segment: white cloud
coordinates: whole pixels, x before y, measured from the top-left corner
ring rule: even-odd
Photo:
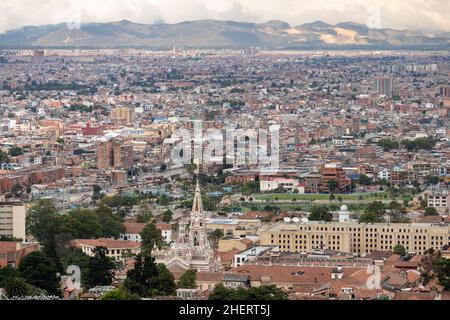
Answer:
[[[26,25],[35,25],[59,23],[69,20],[74,10],[80,10],[82,22],[103,22],[127,19],[135,22],[150,23],[160,20],[171,23],[188,20],[207,19],[214,19],[259,22],[275,19],[282,20],[294,25],[320,20],[331,23],[350,21],[366,23],[368,18],[368,8],[372,6],[379,6],[381,15],[380,26],[405,29],[438,29],[450,31],[450,19],[446,16],[450,10],[450,0],[441,0],[39,0],[0,0],[0,32]]]

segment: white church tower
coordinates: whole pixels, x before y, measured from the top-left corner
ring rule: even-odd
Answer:
[[[174,268],[180,268],[186,270],[192,269],[201,272],[212,272],[221,270],[221,262],[215,260],[213,250],[208,239],[206,224],[206,214],[203,208],[203,204],[200,185],[197,180],[192,210],[190,214],[190,218],[181,221],[179,227],[179,233],[177,241],[173,243],[169,249],[155,254],[158,263],[164,263],[169,269]]]

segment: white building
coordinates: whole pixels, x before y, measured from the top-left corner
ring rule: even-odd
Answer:
[[[124,233],[120,233],[120,240],[135,242],[141,242],[142,240],[140,233],[142,232],[145,227],[146,227],[147,223],[126,222],[124,223],[125,229]],[[155,226],[161,231],[163,240],[167,243],[170,244],[172,240],[172,225],[160,223]]]
[[[339,216],[339,222],[341,223],[350,222],[350,211],[349,211],[347,206],[346,205],[342,205],[338,214]]]
[[[391,175],[390,170],[386,169],[382,169],[384,170],[381,170],[378,174],[379,179],[382,180],[386,180],[388,181],[390,179]]]
[[[260,188],[261,192],[266,192],[273,191],[279,188],[283,188],[292,191],[299,187],[299,179],[295,178],[274,177],[268,176],[270,177],[261,177],[260,184]],[[302,193],[300,189],[298,193]]]
[[[235,255],[234,260],[235,268],[239,267],[247,262],[256,260],[257,256],[261,254],[262,253],[272,250],[276,247],[272,246],[256,246],[251,248],[250,248],[240,253]]]
[[[141,244],[137,242],[125,241],[121,240],[105,239],[79,239],[71,241],[71,246],[81,249],[83,253],[89,256],[94,256],[94,250],[98,247],[106,247],[106,256],[114,259],[117,261],[123,261],[132,255],[138,255],[141,251]]]

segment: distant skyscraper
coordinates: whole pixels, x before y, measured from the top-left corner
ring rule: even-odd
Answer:
[[[383,77],[379,77],[374,80],[374,91],[382,95],[384,95],[391,98],[393,97],[393,79],[391,78]]]

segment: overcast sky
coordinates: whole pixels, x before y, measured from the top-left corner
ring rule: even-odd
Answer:
[[[188,20],[207,19],[213,19],[255,22],[262,22],[274,19],[286,21],[293,26],[312,21],[320,20],[330,23],[352,21],[366,24],[370,21],[379,21],[381,28],[440,30],[450,31],[450,20],[448,15],[450,11],[450,0],[0,0],[0,32],[11,29],[29,25],[51,24],[72,21],[73,17],[80,16],[82,22],[106,22],[127,19],[134,22],[147,23],[161,22],[174,23]]]

